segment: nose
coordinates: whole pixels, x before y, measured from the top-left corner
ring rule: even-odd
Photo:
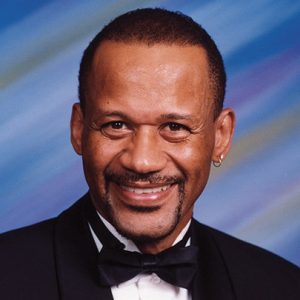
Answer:
[[[129,141],[120,158],[120,162],[125,169],[138,173],[142,174],[158,172],[162,170],[166,166],[167,158],[163,150],[163,144],[160,140],[159,135],[155,129],[150,126],[143,128],[139,128],[132,137],[130,143]]]

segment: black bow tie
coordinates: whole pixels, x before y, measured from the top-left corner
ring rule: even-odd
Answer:
[[[133,252],[123,250],[124,245],[113,236],[105,226],[97,215],[95,210],[90,203],[86,210],[86,217],[103,246],[98,257],[98,269],[100,284],[103,286],[113,286],[129,280],[139,274],[144,273],[156,273],[162,279],[170,284],[189,289],[191,286],[192,280],[197,270],[197,264],[198,248],[194,246],[184,247],[190,235],[190,229],[182,240],[174,246],[156,255]]]
[[[193,246],[177,248],[173,247],[162,252],[156,255],[147,254],[143,254],[136,252],[131,252],[123,250],[107,248],[103,247],[98,258],[98,267],[100,282],[103,286],[113,286],[129,280],[139,274],[144,273],[155,273],[162,279],[170,284],[188,289],[197,270],[197,258],[198,248]]]

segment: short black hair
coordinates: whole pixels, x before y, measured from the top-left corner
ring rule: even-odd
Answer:
[[[207,32],[197,23],[190,17],[185,15],[180,12],[174,12],[159,8],[146,8],[130,11],[121,15],[113,20],[100,31],[93,39],[85,50],[80,64],[79,77],[79,99],[83,111],[87,100],[88,79],[95,52],[103,41],[108,41],[130,43],[135,43],[137,42],[149,45],[160,44],[187,46],[191,45],[199,46],[205,49],[207,54],[209,66],[209,74],[215,103],[214,116],[216,118],[222,110],[225,95],[226,83],[226,75],[222,57],[215,43]]]

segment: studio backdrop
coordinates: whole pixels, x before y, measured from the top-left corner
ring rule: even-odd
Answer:
[[[117,15],[131,9],[146,7],[162,7],[173,10],[178,10],[191,16],[211,34],[223,55],[228,76],[228,82],[225,106],[233,107],[237,115],[237,127],[232,152],[220,169],[213,169],[207,188],[198,201],[195,210],[195,217],[202,222],[264,247],[300,265],[300,29],[300,2],[291,0],[216,1],[208,0],[188,1],[184,0],[152,1],[36,0],[7,0],[0,3],[0,125],[0,228],[1,232],[36,222],[54,216],[67,207],[87,191],[81,164],[81,158],[74,153],[69,140],[69,121],[72,103],[77,102],[77,75],[82,52],[96,32]]]

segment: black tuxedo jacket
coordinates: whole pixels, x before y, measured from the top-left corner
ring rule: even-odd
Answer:
[[[71,207],[56,218],[0,235],[0,300],[55,300],[59,299],[80,300],[113,299],[109,288],[104,288],[98,285],[96,264],[97,258],[97,250],[83,214],[84,201],[89,201],[89,197],[85,196]],[[201,224],[194,220],[192,243],[199,246],[199,269],[195,278],[192,291],[192,299],[209,300],[226,299],[245,300],[300,300],[300,269],[275,255]]]

